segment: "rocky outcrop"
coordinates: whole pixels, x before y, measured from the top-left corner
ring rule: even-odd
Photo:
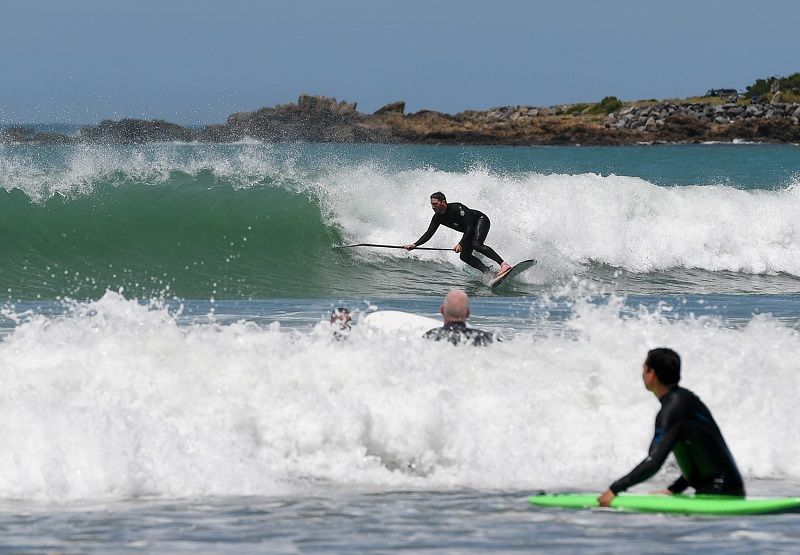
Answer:
[[[398,101],[386,105],[377,110],[373,115],[381,115],[391,113],[398,113],[403,114],[405,111],[405,101]]]
[[[8,142],[93,142],[133,144],[162,141],[234,142],[248,138],[271,142],[290,142],[294,141],[352,143],[481,144],[513,145],[616,145],[646,143],[691,143],[740,139],[750,141],[800,143],[800,104],[773,101],[769,104],[678,102],[633,103],[607,115],[604,104],[565,105],[544,107],[528,106],[504,106],[482,111],[470,110],[453,115],[429,110],[406,114],[404,101],[390,103],[370,115],[358,112],[357,105],[322,96],[302,95],[297,102],[232,114],[224,124],[189,129],[161,120],[148,121],[131,119],[102,121],[99,125],[82,128],[76,137],[38,133],[28,128],[12,127],[0,133],[0,140]],[[613,98],[616,107],[622,103]]]
[[[766,104],[745,104],[732,103],[717,105],[697,103],[663,103],[629,108],[609,115],[604,123],[605,127],[633,131],[645,140],[664,142],[730,141],[736,139],[764,142],[800,142],[800,104],[776,102]]]
[[[730,124],[734,122],[758,119],[777,119],[788,118],[790,123],[797,124],[800,120],[800,104],[794,103],[782,103],[774,101],[768,104],[752,104],[746,105],[735,103],[716,105],[700,103],[688,103],[684,104],[664,103],[646,106],[632,107],[609,115],[604,125],[619,128],[633,129],[640,132],[656,130],[666,125],[667,120],[674,118],[684,119],[688,118],[695,119],[703,125],[719,125]]]
[[[340,102],[328,97],[303,95],[299,99],[297,104],[287,104],[265,108],[252,112],[241,112],[230,115],[224,126],[209,126],[196,132],[197,140],[217,142],[222,141],[228,142],[250,138],[265,141],[276,141],[287,142],[298,141],[321,142],[379,142],[392,140],[381,126],[371,126],[367,124],[368,116],[358,113],[356,103]]]
[[[38,132],[31,128],[19,126],[11,126],[0,131],[0,142],[19,143],[48,144],[64,144],[72,142],[72,138],[66,135],[56,133]]]
[[[104,120],[97,126],[81,128],[75,142],[102,143],[139,144],[149,142],[171,142],[175,141],[184,142],[193,140],[193,132],[176,124],[161,120],[149,120],[123,119],[118,121]]]
[[[468,111],[453,115],[425,110],[410,114],[385,113],[373,118],[388,127],[399,142],[430,144],[474,144],[525,145],[564,144],[621,144],[625,142],[618,131],[604,128],[599,122],[552,116],[553,108],[513,106],[493,108],[486,111]]]

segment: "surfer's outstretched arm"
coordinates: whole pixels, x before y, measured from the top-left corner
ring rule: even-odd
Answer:
[[[412,248],[423,245],[425,243],[432,237],[437,230],[440,224],[439,220],[435,214],[428,228],[424,234],[420,238],[410,245],[405,245],[405,247],[410,251],[409,246]]]

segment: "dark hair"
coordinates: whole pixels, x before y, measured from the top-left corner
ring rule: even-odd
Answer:
[[[649,351],[644,364],[655,372],[658,379],[663,385],[676,385],[680,380],[681,361],[680,357],[674,350],[667,348],[657,348]]]
[[[443,202],[447,202],[446,199],[445,195],[441,192],[437,191],[430,195],[431,200],[432,199],[436,199]]]
[[[331,313],[330,318],[331,324],[336,320],[346,320],[350,318],[350,313],[349,309],[342,307],[334,309]]]

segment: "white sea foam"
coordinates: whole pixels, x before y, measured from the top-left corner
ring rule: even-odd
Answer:
[[[35,202],[42,202],[56,195],[69,198],[79,195],[91,195],[100,184],[110,183],[115,185],[144,186],[167,183],[174,171],[196,177],[206,171],[218,179],[224,179],[237,188],[251,187],[268,179],[282,179],[287,182],[291,181],[295,173],[291,149],[282,148],[280,156],[273,145],[241,143],[234,148],[217,147],[184,143],[162,143],[137,147],[98,145],[83,145],[74,147],[64,157],[45,160],[33,156],[30,151],[12,153],[0,146],[0,186],[9,191],[16,189],[21,190]]]
[[[487,214],[493,223],[487,243],[511,262],[534,258],[540,261],[538,270],[525,274],[529,279],[547,281],[552,273],[567,273],[577,265],[594,261],[634,272],[650,272],[678,267],[765,274],[783,272],[800,276],[800,187],[797,182],[783,189],[747,191],[720,185],[662,187],[634,177],[596,175],[530,174],[504,176],[477,169],[465,174],[426,170],[418,170],[388,174],[365,167],[324,177],[316,186],[331,221],[338,224],[352,242],[407,243],[415,241],[428,226],[431,215],[427,196],[440,189],[452,201],[458,201]],[[453,247],[461,235],[443,227],[426,246]],[[433,254],[417,251],[414,255],[457,265],[461,264],[452,254]],[[400,251],[383,253],[387,256],[408,256]]]
[[[800,446],[795,440],[795,405],[800,383],[800,335],[774,319],[762,316],[735,330],[710,319],[669,320],[644,310],[623,318],[621,298],[599,306],[577,300],[566,331],[522,336],[482,349],[427,343],[415,336],[385,336],[357,324],[347,341],[333,341],[323,325],[310,332],[247,323],[182,325],[165,309],[146,307],[110,292],[97,302],[79,305],[66,317],[29,317],[0,343],[0,498],[52,501],[153,495],[175,497],[306,492],[322,483],[383,489],[456,487],[532,489],[585,488],[599,490],[637,463],[646,452],[658,403],[640,384],[640,366],[646,349],[665,344],[679,350],[684,360],[683,384],[698,393],[713,411],[746,478],[800,479]]]

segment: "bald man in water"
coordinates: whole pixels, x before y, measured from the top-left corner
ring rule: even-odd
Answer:
[[[481,346],[494,342],[494,336],[486,331],[467,327],[466,322],[470,315],[469,298],[463,290],[452,290],[446,296],[440,310],[444,320],[443,327],[430,330],[425,333],[423,337],[437,341],[446,340],[456,345],[463,344],[469,344]]]

